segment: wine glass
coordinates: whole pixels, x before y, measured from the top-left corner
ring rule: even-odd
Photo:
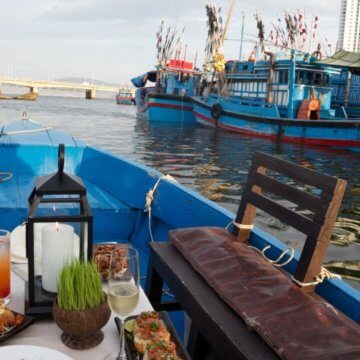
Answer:
[[[138,253],[136,249],[128,245],[122,244],[117,244],[111,252],[109,267],[108,284],[108,302],[111,309],[113,311],[119,316],[121,324],[120,339],[120,349],[119,353],[114,353],[107,356],[105,360],[127,360],[125,349],[125,337],[124,320],[137,306],[139,299],[139,266]]]

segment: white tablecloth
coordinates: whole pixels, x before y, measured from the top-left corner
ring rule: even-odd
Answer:
[[[88,350],[73,350],[65,346],[60,340],[61,331],[57,326],[53,320],[42,320],[38,319],[31,325],[17,334],[0,344],[0,359],[2,359],[1,352],[1,345],[5,346],[12,345],[33,345],[47,347],[64,353],[74,359],[82,359],[86,360],[99,359],[103,359],[107,354],[118,351],[119,347],[119,335],[114,320],[114,314],[112,314],[110,320],[102,330],[104,333],[104,339],[102,343],[96,347]],[[9,308],[20,313],[24,313],[24,300],[25,282],[19,276],[12,272],[11,277],[11,292],[12,296]],[[148,311],[153,309],[143,290],[141,288],[139,304],[131,315],[135,315],[143,311]]]

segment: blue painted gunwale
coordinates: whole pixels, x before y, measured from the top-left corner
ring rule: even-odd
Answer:
[[[89,146],[78,140],[54,130],[24,134],[0,136],[0,171],[11,171],[15,178],[25,175],[36,176],[55,171],[57,167],[57,145],[62,142],[66,144],[66,153],[65,170],[82,177],[87,184],[92,184],[100,192],[101,196],[89,189],[88,190],[98,203],[107,202],[112,199],[115,209],[108,210],[116,212],[119,205],[133,215],[130,232],[125,239],[119,234],[115,219],[94,216],[94,225],[100,229],[113,228],[114,233],[112,238],[97,238],[96,241],[116,240],[122,242],[129,242],[139,249],[142,260],[142,272],[146,271],[149,241],[148,216],[144,211],[146,193],[151,189],[162,174],[155,170],[138,163],[93,147]],[[175,228],[199,226],[217,226],[224,227],[234,219],[234,214],[187,188],[174,181],[162,180],[156,190],[152,207],[152,227],[154,239],[158,241],[167,241],[168,230]],[[320,295],[357,322],[360,323],[360,292],[341,280],[331,279],[318,286],[316,290]],[[0,182],[0,227],[10,230],[21,223],[22,219],[13,219],[18,210],[26,213],[26,208],[17,201],[19,194],[9,193],[11,182]],[[258,228],[253,228],[249,243],[261,249],[270,244],[269,256],[277,258],[286,246],[277,239]],[[3,128],[3,133],[20,130],[41,129],[41,125],[29,121],[15,123]],[[299,256],[296,252],[294,259],[284,268],[291,273],[296,269]],[[29,190],[22,189],[25,193]]]

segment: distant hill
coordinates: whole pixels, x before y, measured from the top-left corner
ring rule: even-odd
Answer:
[[[107,82],[101,80],[76,77],[65,77],[63,78],[56,78],[55,81],[62,82],[78,83],[82,84],[85,82],[96,85],[101,85],[113,87],[120,87],[121,84],[117,83],[113,83]]]

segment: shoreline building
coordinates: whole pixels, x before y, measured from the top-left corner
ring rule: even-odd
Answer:
[[[337,50],[344,50],[354,52],[360,52],[360,17],[359,19],[360,11],[360,0],[341,0],[340,16],[339,33]]]

